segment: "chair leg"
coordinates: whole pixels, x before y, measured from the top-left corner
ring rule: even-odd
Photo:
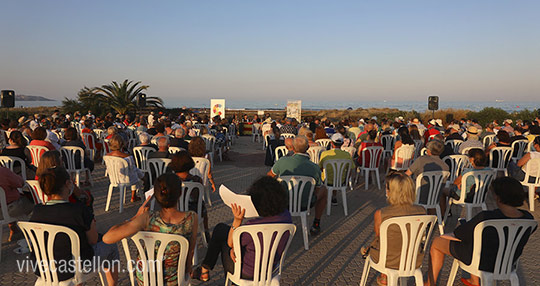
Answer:
[[[472,206],[470,205],[466,205],[466,220],[469,221],[472,219]]]
[[[424,285],[422,273],[420,269],[417,269],[415,272],[414,276],[416,285],[418,286],[422,286]]]
[[[4,226],[0,225],[0,261],[1,263],[2,253],[2,243],[3,239],[2,241],[3,235],[3,227]]]
[[[122,213],[123,211],[123,205],[125,201],[125,194],[126,186],[122,185],[119,185],[119,213]]]
[[[399,277],[396,275],[387,274],[387,285],[396,286],[398,285],[397,281],[398,282]]]
[[[210,196],[210,186],[205,186],[205,192],[206,198],[206,202],[208,202],[209,206],[212,206],[212,204]]]
[[[341,189],[342,199],[343,207],[344,211],[344,215],[347,216],[348,214],[348,210],[346,194],[346,187],[344,187]]]
[[[201,234],[203,245],[206,248],[208,248],[208,238],[206,236],[206,228],[205,230],[203,219],[200,219],[199,222],[199,230],[201,233]]]
[[[444,225],[442,220],[441,211],[439,205],[437,205],[435,209],[436,209],[436,211],[438,223],[440,234],[440,235],[444,234]]]
[[[535,198],[535,186],[532,185],[528,187],[529,206],[529,210],[532,211],[536,210],[535,209],[535,204],[534,206],[535,201],[534,196]]]
[[[375,174],[377,182],[378,189],[381,190],[380,180],[379,169],[376,169],[375,172]]]
[[[365,172],[365,190],[368,190],[369,176],[369,170],[366,169]]]
[[[106,204],[105,211],[108,211],[109,209],[110,203],[112,196],[112,194],[114,187],[113,185],[109,185],[109,187],[107,199]]]
[[[367,257],[364,264],[364,268],[362,274],[361,280],[359,285],[361,286],[365,286],[366,284],[369,273],[370,267],[371,258],[369,257]]]
[[[459,266],[458,260],[454,259],[450,273],[448,279],[447,286],[453,286],[455,278],[456,277]],[[435,282],[436,284],[436,281]]]
[[[80,187],[80,171],[76,171],[75,174],[75,183],[77,187]]]
[[[302,230],[303,238],[304,242],[304,246],[305,250],[309,250],[309,241],[307,225],[307,214],[305,213],[301,213],[300,218],[301,216]]]
[[[516,273],[512,273],[510,279],[511,286],[519,286],[519,279]]]
[[[330,216],[331,212],[331,203],[332,195],[332,191],[331,189],[327,189],[327,215]]]

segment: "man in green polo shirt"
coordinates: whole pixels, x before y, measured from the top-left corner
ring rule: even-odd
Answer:
[[[313,224],[310,230],[311,235],[316,235],[320,233],[320,220],[326,207],[327,199],[327,189],[323,186],[321,176],[321,171],[318,165],[310,161],[310,156],[306,153],[309,147],[308,139],[304,136],[298,136],[293,141],[293,147],[294,155],[280,158],[274,165],[267,175],[272,177],[285,176],[307,176],[315,179],[316,185],[314,193],[315,203],[314,201],[315,211],[315,216]],[[302,206],[312,207],[313,203],[308,201],[309,192],[304,192],[305,196],[302,196]]]
[[[328,160],[340,159],[349,160],[350,162],[349,167],[352,171],[355,167],[354,161],[349,153],[340,149],[343,144],[344,140],[343,134],[336,133],[331,136],[332,144],[332,149],[325,151],[321,153],[320,158],[319,165],[321,170],[323,170],[325,162]],[[325,173],[327,185],[331,185],[334,179],[334,175],[333,168],[328,168]],[[337,205],[336,190],[334,190],[332,197],[332,205]],[[347,172],[343,172],[343,180],[347,180],[346,179]]]

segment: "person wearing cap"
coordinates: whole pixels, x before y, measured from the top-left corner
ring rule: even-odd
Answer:
[[[483,144],[479,139],[478,129],[474,126],[469,126],[466,133],[467,135],[467,140],[462,143],[458,149],[460,154],[467,148],[471,148],[472,147],[480,149],[483,149]]]
[[[510,119],[506,119],[504,122],[504,126],[500,129],[503,130],[509,133],[509,134],[513,134],[514,130],[514,129],[511,124],[514,122]]]
[[[353,162],[351,155],[347,152],[340,149],[343,144],[345,139],[343,135],[339,133],[336,133],[331,136],[331,141],[332,149],[322,152],[320,156],[319,167],[323,170],[325,162],[329,160],[342,159],[350,161],[349,167],[352,171],[355,167],[354,160]],[[326,171],[325,175],[327,182],[333,182],[334,178],[334,173],[332,167]],[[336,205],[338,204],[336,196],[336,190],[334,190],[332,197],[332,204]],[[342,175],[346,176],[346,172]],[[342,180],[346,180],[345,176]]]
[[[448,128],[447,133],[450,134],[446,137],[445,141],[452,140],[456,140],[463,141],[463,137],[462,136],[459,132],[460,131],[460,127],[459,124],[452,124],[448,126]]]
[[[429,138],[430,136],[440,134],[440,131],[436,128],[437,126],[437,122],[435,119],[431,119],[425,132],[424,133],[424,140],[426,144],[429,140]]]
[[[326,207],[327,199],[327,190],[323,183],[321,176],[321,170],[318,165],[310,161],[310,156],[306,153],[309,147],[307,138],[304,136],[297,136],[293,141],[294,155],[282,157],[275,163],[267,175],[272,177],[287,176],[307,176],[315,179],[316,185],[314,193],[311,202],[307,200],[310,193],[306,191],[302,193],[302,208],[315,207],[315,217],[310,231],[311,235],[316,235],[320,233],[320,221]]]

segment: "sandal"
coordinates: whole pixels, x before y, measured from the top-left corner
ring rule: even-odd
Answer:
[[[387,284],[387,278],[386,276],[378,275],[376,281],[378,286],[386,286]]]
[[[191,278],[199,280],[204,282],[208,281],[210,277],[209,274],[209,270],[205,272],[202,272],[202,266],[198,266],[193,272],[192,271]]]
[[[480,285],[476,285],[471,283],[467,280],[468,279],[462,278],[460,279],[463,284],[467,286],[478,286]]]

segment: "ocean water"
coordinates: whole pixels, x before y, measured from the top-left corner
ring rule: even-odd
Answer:
[[[327,109],[368,108],[396,108],[402,110],[415,110],[421,112],[427,110],[427,101],[368,101],[356,102],[352,101],[346,102],[322,101],[320,100],[314,101],[302,100],[302,109],[317,110]],[[540,109],[540,101],[532,102],[502,101],[503,102],[491,101],[449,102],[442,100],[438,104],[440,109],[452,108],[457,109],[465,109],[478,111],[486,107],[497,107],[509,112],[519,111],[527,109],[531,110]],[[259,100],[255,101],[239,100],[226,100],[226,109],[252,109],[257,110],[282,109],[286,109],[286,101],[269,101]],[[170,108],[181,107],[185,106],[189,108],[210,108],[210,100],[183,100],[178,98],[165,101],[165,107]],[[61,101],[17,101],[15,107],[61,106]]]

